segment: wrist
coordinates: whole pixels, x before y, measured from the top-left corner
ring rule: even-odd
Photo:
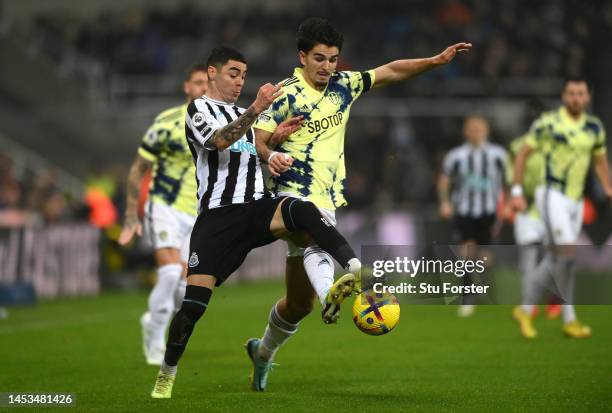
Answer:
[[[267,159],[267,163],[269,164],[273,157],[279,154],[279,152],[273,151],[269,154],[269,155]]]
[[[442,60],[440,55],[438,55],[428,58],[427,59],[427,63],[431,66],[439,66],[443,64]]]
[[[263,110],[257,103],[253,103],[250,107],[250,109],[252,109],[256,115],[258,115],[266,109],[264,108]]]
[[[521,185],[517,183],[516,183],[514,184],[513,184],[510,191],[511,197],[519,197],[523,196],[523,189]]]

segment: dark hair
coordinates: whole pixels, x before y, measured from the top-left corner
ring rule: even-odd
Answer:
[[[207,66],[213,66],[219,68],[225,64],[230,60],[235,60],[247,64],[245,57],[237,50],[233,48],[226,46],[218,46],[213,49],[210,54],[207,61]]]
[[[566,77],[563,84],[563,88],[567,87],[568,83],[585,83],[587,87],[588,90],[591,91],[591,84],[585,77],[579,76],[569,76],[571,77]]]
[[[340,50],[342,49],[343,41],[344,40],[343,35],[332,26],[326,19],[317,17],[311,17],[302,22],[298,28],[296,36],[298,50],[306,53],[312,49],[317,44],[323,44],[330,47],[335,46]]]
[[[195,64],[189,67],[189,68],[186,73],[185,80],[185,81],[189,81],[194,73],[198,72],[202,72],[207,73],[207,70],[208,66],[200,63],[201,64]]]

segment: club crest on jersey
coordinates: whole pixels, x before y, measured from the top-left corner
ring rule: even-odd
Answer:
[[[331,103],[335,105],[339,105],[341,103],[342,99],[342,98],[337,92],[331,91],[333,92],[329,92],[327,96],[331,102]]]
[[[205,120],[205,117],[203,113],[198,112],[194,114],[192,118],[192,123],[194,127],[198,127],[204,124]]]
[[[198,256],[196,252],[193,252],[190,257],[188,262],[188,266],[191,268],[193,268],[199,265],[199,260]]]

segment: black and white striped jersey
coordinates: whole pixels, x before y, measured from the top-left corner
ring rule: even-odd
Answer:
[[[185,127],[187,140],[196,165],[196,176],[198,187],[199,211],[235,204],[247,203],[264,197],[265,193],[264,182],[256,149],[254,131],[250,128],[246,134],[228,148],[220,151],[207,142],[216,130],[226,125],[239,117],[246,110],[233,105],[204,96],[193,101],[188,107]]]
[[[456,215],[476,218],[486,215],[495,214],[497,203],[506,183],[507,153],[505,149],[498,145],[487,143],[477,147],[466,143],[448,152],[443,163],[443,173],[450,178],[451,186],[451,198]]]

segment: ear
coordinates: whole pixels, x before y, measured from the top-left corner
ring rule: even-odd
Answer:
[[[306,58],[306,53],[300,50],[299,53],[299,59],[302,66],[306,65],[305,64]]]
[[[207,67],[207,73],[209,82],[214,80],[217,72],[217,68],[211,65]]]
[[[189,89],[188,84],[189,86],[189,81],[185,81],[184,84],[184,93],[187,95],[191,94],[189,93]]]

